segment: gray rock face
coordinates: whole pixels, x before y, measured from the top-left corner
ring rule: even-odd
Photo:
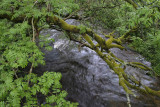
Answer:
[[[79,107],[128,107],[125,93],[123,89],[119,84],[119,80],[117,75],[112,72],[112,71],[104,61],[93,51],[85,47],[81,48],[81,51],[78,50],[78,46],[75,42],[70,42],[61,32],[54,30],[47,30],[42,33],[50,33],[52,38],[56,39],[55,40],[54,44],[51,45],[55,48],[51,51],[44,51],[46,64],[45,66],[40,66],[35,69],[39,72],[44,71],[50,71],[61,72],[62,74],[62,81],[63,89],[65,89],[68,93],[67,99],[73,102],[75,102],[74,101],[79,103]],[[150,66],[150,63],[144,60],[144,58],[138,54],[129,50],[125,51],[125,50],[122,51],[118,49],[115,48],[111,50],[116,56],[126,61],[134,61],[141,62],[145,64]],[[141,70],[131,67],[127,67],[126,72],[128,72],[128,74],[134,75],[138,79],[144,84],[151,87],[154,87],[156,83],[156,80],[146,75],[145,76],[145,71]],[[135,92],[138,97],[139,95],[139,99],[137,99],[132,96],[130,96],[131,100],[131,103],[132,107],[154,107],[158,106],[158,103],[152,99],[148,97],[146,97],[136,92]],[[73,24],[77,24],[78,22],[74,21],[76,20],[67,20],[68,23]]]

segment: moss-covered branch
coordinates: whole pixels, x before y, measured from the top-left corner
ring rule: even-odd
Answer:
[[[55,25],[57,25],[62,29],[67,32],[68,32],[69,38],[74,41],[78,42],[88,47],[93,50],[109,65],[110,69],[111,69],[118,75],[119,79],[119,83],[123,88],[126,92],[126,93],[134,95],[134,94],[130,89],[130,88],[135,89],[143,93],[146,93],[160,97],[160,91],[157,91],[153,90],[146,86],[140,87],[132,84],[138,84],[139,86],[140,82],[138,81],[133,77],[129,77],[127,73],[124,72],[125,68],[122,67],[122,64],[126,66],[128,64],[133,65],[131,66],[137,67],[141,69],[150,70],[150,68],[140,63],[134,62],[127,63],[122,60],[118,58],[112,53],[108,50],[111,48],[115,48],[124,49],[122,45],[121,44],[121,40],[123,40],[130,31],[124,34],[124,35],[117,39],[110,35],[105,37],[109,37],[109,39],[103,38],[97,34],[89,28],[87,28],[86,27],[85,32],[81,33],[81,30],[79,26],[72,25],[68,24],[62,19],[54,15],[49,15],[51,16],[46,16],[46,21],[50,26]],[[23,21],[26,16],[21,16],[17,18],[16,19],[12,18],[12,14],[1,14],[0,12],[0,19],[2,19],[6,18],[14,22],[23,22]],[[85,43],[74,39],[72,35],[69,35],[72,33],[76,33],[81,34],[83,39],[86,41]],[[93,41],[93,38],[97,42],[96,45]],[[27,21],[31,21],[32,18],[28,18],[30,19]],[[37,20],[38,23],[38,19],[34,19]],[[108,52],[107,54],[105,53]],[[32,22],[28,22],[30,23]],[[116,43],[113,43],[114,42]]]
[[[133,92],[128,88],[132,88],[137,90],[143,93],[146,93],[154,95],[159,97],[160,92],[159,91],[155,91],[146,86],[143,86],[143,88],[137,87],[139,86],[134,85],[131,83],[129,83],[129,80],[132,80],[133,83],[135,84],[135,83],[139,85],[141,83],[134,78],[135,77],[129,78],[128,78],[126,73],[124,72],[124,68],[121,67],[121,64],[121,63],[125,64],[127,64],[127,63],[122,60],[117,58],[113,53],[105,55],[102,50],[101,52],[99,48],[104,49],[108,52],[110,52],[111,51],[107,51],[111,48],[117,48],[124,49],[121,45],[117,44],[113,44],[112,45],[113,41],[117,41],[117,42],[123,39],[128,36],[128,34],[136,29],[136,27],[135,27],[128,32],[124,34],[124,35],[117,39],[113,38],[113,36],[108,36],[109,38],[110,39],[106,40],[91,30],[92,29],[86,28],[86,32],[81,36],[87,41],[90,46],[89,47],[97,53],[109,66],[118,76],[119,78],[119,83],[128,94],[133,94]],[[61,19],[54,16],[55,17],[49,17],[51,18],[49,19],[54,19],[54,21],[52,20],[52,24],[53,23],[60,26],[63,30],[65,30],[69,32],[78,33],[80,33],[80,29],[76,26],[67,24],[66,22]],[[151,70],[150,68],[140,63],[136,62],[130,62],[129,64],[135,67],[137,67],[141,69],[147,70]],[[94,44],[91,38],[95,39],[98,44]],[[118,62],[122,62],[120,63]],[[155,94],[156,93],[158,94]]]

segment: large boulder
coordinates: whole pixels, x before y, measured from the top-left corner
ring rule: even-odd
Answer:
[[[45,57],[46,65],[37,67],[35,70],[39,72],[44,71],[48,71],[61,72],[62,74],[62,80],[61,80],[63,87],[68,93],[67,99],[73,102],[77,102],[79,103],[79,107],[127,107],[127,100],[126,95],[122,87],[120,86],[119,85],[119,81],[118,77],[100,57],[93,51],[86,47],[84,47],[79,50],[78,48],[78,44],[69,40],[63,33],[54,29],[50,29],[52,30],[47,30],[43,31],[43,34],[49,33],[52,36],[49,38],[53,38],[56,40],[55,41],[52,45],[54,49],[51,51],[47,51],[43,50],[44,54],[45,52]],[[144,84],[151,87],[159,87],[156,85],[157,81],[153,78],[145,74],[148,72],[135,68],[127,66],[126,71],[128,74],[136,76],[136,78]],[[116,56],[126,61],[134,61],[143,63],[148,66],[150,66],[150,63],[144,60],[144,58],[140,55],[130,50],[120,50],[115,48],[111,50]],[[136,98],[132,96],[130,96],[131,100],[131,103],[132,107],[154,107],[158,106],[159,101],[155,99],[141,94],[137,92],[135,92],[138,97],[139,98]],[[70,24],[78,24],[80,23],[72,19],[71,19],[66,21]]]

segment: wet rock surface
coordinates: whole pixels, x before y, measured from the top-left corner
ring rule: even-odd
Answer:
[[[128,107],[127,102],[126,95],[122,87],[120,86],[119,85],[119,81],[118,77],[108,66],[95,52],[91,50],[86,47],[81,48],[81,51],[79,51],[78,46],[79,45],[75,43],[66,38],[61,32],[53,29],[51,30],[47,30],[42,33],[46,34],[44,33],[50,33],[51,37],[49,38],[53,38],[56,40],[55,41],[52,45],[54,49],[51,51],[47,51],[43,50],[45,54],[45,58],[46,64],[45,66],[40,66],[35,70],[39,72],[46,71],[50,71],[61,72],[62,74],[62,78],[61,82],[62,82],[63,89],[65,89],[68,93],[67,99],[73,102],[77,102],[79,103],[79,107]],[[111,50],[117,57],[122,59],[126,61],[139,62],[146,64],[144,65],[150,66],[149,62],[145,61],[143,57],[135,52],[128,50],[124,50],[122,51],[118,49],[115,48]],[[155,84],[157,83],[155,79],[151,77],[147,76],[145,71],[131,67],[127,67],[126,72],[128,72],[128,74],[133,75],[144,84],[151,87],[159,87]],[[138,97],[139,95],[139,99],[132,97],[134,96],[130,96],[131,99],[131,103],[132,107],[158,107],[159,101],[158,101],[153,98],[152,99],[147,96],[142,95],[139,93],[135,92]],[[78,24],[80,23],[72,19],[68,19],[66,23],[73,24]]]

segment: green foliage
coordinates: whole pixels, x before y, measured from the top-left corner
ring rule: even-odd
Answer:
[[[127,10],[125,9],[120,11],[120,13],[122,13],[121,17],[119,14],[119,19],[117,19],[116,18],[115,23],[117,23],[120,25],[118,26],[117,27],[117,31],[118,31],[122,34],[128,30],[126,29],[131,29],[135,26],[138,26],[140,28],[139,31],[140,32],[144,32],[143,30],[147,30],[145,32],[149,32],[151,29],[149,28],[153,27],[154,22],[155,23],[154,21],[158,20],[159,14],[159,12],[154,9],[146,7],[141,8],[137,8],[139,9],[132,11],[134,10],[130,11],[132,10],[128,8],[133,8],[129,6],[124,6],[122,7],[127,8]],[[125,13],[122,12],[125,10]],[[123,15],[124,14],[126,15]]]
[[[152,63],[153,68],[155,72],[159,77],[160,73],[160,48],[159,50],[160,44],[160,35],[159,35],[160,33],[156,35],[158,36],[154,37],[153,35],[150,35],[149,38],[148,36],[146,40],[144,40],[138,37],[132,37],[133,42],[129,45],[134,48],[137,52],[141,53],[144,57]]]
[[[75,3],[74,4],[74,0],[51,0],[52,6],[54,8],[54,12],[59,14],[60,15],[64,15],[69,14],[74,11],[74,10],[79,9],[79,5]]]
[[[23,0],[23,2],[20,0],[0,0],[0,9],[1,7],[0,13],[5,13],[9,15],[11,14],[13,15],[12,19],[16,19],[20,16],[25,16],[24,22],[15,21],[4,19],[0,19],[0,78],[0,107],[40,107],[38,106],[45,107],[53,107],[51,106],[60,107],[75,107],[79,104],[70,102],[65,100],[66,95],[67,97],[67,92],[62,90],[62,85],[60,84],[61,74],[53,72],[44,72],[42,76],[38,76],[34,72],[33,68],[38,66],[40,64],[45,65],[44,57],[44,53],[42,53],[40,48],[44,48],[47,50],[52,50],[52,46],[49,45],[55,40],[48,37],[51,35],[39,35],[38,33],[43,29],[49,28],[46,22],[46,15],[50,14],[59,14],[67,12],[69,13],[73,10],[78,8],[78,5],[74,4],[73,0],[51,0],[46,1],[44,0],[39,0],[35,1],[31,0]],[[48,5],[52,5],[54,9],[50,10],[53,12],[48,11]],[[67,8],[60,10],[63,6],[61,5],[65,5]],[[29,66],[31,65],[30,71],[26,71]],[[41,100],[39,96],[43,96],[42,97],[43,102],[39,101]],[[31,23],[31,19],[35,19],[33,23]],[[35,38],[35,43],[34,41]]]
[[[39,40],[40,38],[39,45],[41,48],[45,48],[46,50],[51,51],[52,50],[52,46],[50,44],[54,42],[54,39],[53,38],[49,38],[50,36],[48,33],[47,35],[43,36],[45,35],[39,35]]]
[[[114,21],[114,19],[118,16],[116,16],[118,11],[115,10],[114,12],[112,9],[106,9],[108,10],[104,9],[99,10],[93,11],[95,12],[90,15],[95,16],[92,20],[92,23],[96,23],[98,26],[102,26],[104,28],[112,28],[112,29],[116,27],[117,25]]]
[[[117,27],[117,31],[119,31],[121,35],[122,34],[130,29],[131,29],[135,26],[139,27],[138,28],[136,32],[129,34],[132,36],[131,39],[133,42],[129,45],[132,47],[138,52],[142,54],[146,59],[152,63],[152,66],[157,75],[160,75],[160,66],[159,68],[160,60],[159,58],[160,54],[159,55],[160,51],[159,47],[160,35],[159,25],[158,23],[160,15],[158,10],[154,8],[150,8],[145,6],[143,8],[139,8],[136,10],[132,10],[128,9],[129,11],[127,12],[125,18],[124,16],[119,19],[115,20],[116,21],[121,24],[119,25],[121,26]],[[127,7],[126,5],[125,7]]]
[[[152,63],[152,66],[157,75],[160,75],[160,56],[160,51],[159,47],[160,39],[159,41],[160,35],[160,26],[159,22],[160,12],[160,1],[149,0],[143,1],[133,1],[138,4],[138,8],[136,9],[130,4],[124,1],[124,0],[115,1],[103,0],[106,1],[100,0],[99,1],[99,2],[94,0],[90,0],[88,4],[86,5],[85,14],[86,16],[90,17],[89,20],[92,23],[96,26],[102,26],[103,28],[107,28],[116,29],[116,30],[119,34],[119,36],[122,35],[130,30],[136,26],[137,30],[131,33],[130,32],[131,41],[130,46],[138,52],[142,54],[146,59]]]
[[[79,5],[83,4],[83,6],[81,7],[85,8],[84,10],[84,14],[87,18],[86,17],[87,21],[88,21],[95,25],[95,27],[96,29],[96,26],[100,26],[104,28],[112,28],[112,29],[116,27],[117,25],[118,24],[113,21],[117,18],[119,17],[117,17],[119,13],[119,9],[115,8],[111,8],[115,6],[112,4],[118,5],[116,1],[110,0],[79,0],[78,2],[82,3]]]
[[[86,31],[86,26],[82,25],[79,25],[78,27],[80,30],[80,34],[84,34]]]
[[[144,45],[144,41],[139,37],[137,37],[133,36],[131,39],[133,41],[131,45],[130,43],[130,47],[132,47],[136,49],[134,50],[139,51],[140,51],[145,49]],[[140,47],[138,48],[135,47]]]
[[[13,106],[14,107],[18,107],[22,106],[25,107],[38,106],[47,107],[51,107],[50,103],[51,104],[52,104],[56,107],[66,107],[77,106],[77,103],[70,103],[70,102],[65,100],[64,98],[65,98],[67,94],[66,91],[61,91],[62,86],[61,85],[59,80],[61,79],[61,75],[60,73],[50,72],[45,72],[42,76],[38,77],[37,76],[36,74],[27,75],[26,74],[24,78],[20,77],[16,79],[14,79],[14,71],[10,71],[6,72],[7,71],[1,71],[0,78],[1,76],[0,83],[1,83],[0,88],[0,101],[1,107],[9,107]],[[38,101],[41,100],[36,97],[39,95],[44,95],[44,99],[42,104]],[[30,76],[30,81],[28,84],[28,76]]]
[[[12,27],[4,27],[6,24],[5,19],[4,21],[2,20],[2,28],[0,28],[6,30],[7,31],[3,33],[2,31],[1,34],[0,39],[1,43],[0,46],[1,52],[3,52],[1,56],[2,57],[1,61],[2,61],[1,63],[8,66],[15,68],[22,67],[22,68],[26,67],[29,62],[33,63],[34,66],[37,66],[39,64],[44,64],[43,58],[43,54],[38,48],[34,42],[32,42],[30,37],[27,37],[27,32],[30,28],[30,27],[27,22],[20,23],[16,24]]]

